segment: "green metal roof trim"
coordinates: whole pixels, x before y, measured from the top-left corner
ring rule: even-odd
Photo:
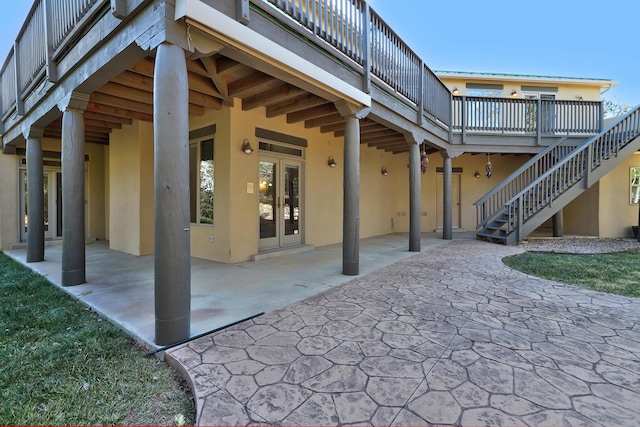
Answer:
[[[556,79],[575,81],[589,81],[614,82],[614,80],[598,78],[583,78],[573,77],[553,76],[535,75],[523,74],[507,73],[485,72],[454,71],[444,70],[433,70],[435,74],[445,73],[449,75],[474,76],[482,77],[480,76],[495,77],[513,77],[524,78],[547,79]]]

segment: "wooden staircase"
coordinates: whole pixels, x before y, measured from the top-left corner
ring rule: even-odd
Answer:
[[[640,149],[640,106],[637,106],[604,131],[576,147],[568,146],[561,139],[533,158],[475,203],[477,215],[477,239],[509,245],[517,243],[541,225],[628,157]]]

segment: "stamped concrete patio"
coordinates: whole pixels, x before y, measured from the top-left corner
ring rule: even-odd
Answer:
[[[198,425],[347,425],[582,426],[640,426],[640,300],[579,289],[521,274],[503,265],[500,258],[522,251],[516,247],[507,247],[470,240],[458,240],[431,249],[249,321],[170,350],[166,357],[179,365],[190,379],[197,399]]]

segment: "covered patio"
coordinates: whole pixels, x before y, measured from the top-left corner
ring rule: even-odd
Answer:
[[[191,258],[191,338],[201,334],[262,312],[269,312],[353,279],[341,273],[342,244],[334,244],[303,252],[287,254],[255,261],[228,264]],[[159,348],[154,342],[155,315],[154,310],[154,255],[134,256],[110,249],[107,240],[86,243],[86,261],[87,283],[63,288],[61,278],[62,243],[48,245],[45,250],[45,261],[26,264],[27,249],[4,251],[8,256],[44,276],[53,283],[110,320],[150,349]],[[408,248],[408,233],[398,233],[360,240],[360,274],[366,274],[414,255]],[[422,251],[449,242],[442,239],[442,233],[421,233]],[[473,233],[455,233],[456,238],[474,238]]]

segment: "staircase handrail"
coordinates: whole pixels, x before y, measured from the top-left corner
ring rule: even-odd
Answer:
[[[640,136],[640,104],[632,109],[605,130],[584,143],[567,156],[545,172],[525,188],[506,202],[503,207],[509,212],[510,219],[507,224],[507,234],[522,226],[525,220],[545,207],[559,195],[584,178],[593,170],[598,167],[603,159],[602,153],[597,153],[594,148],[595,143],[613,134],[623,135],[627,132],[627,137],[621,139],[615,146],[610,145],[608,154],[615,153],[632,141]],[[549,187],[548,196],[533,209],[530,209],[528,217],[524,216],[522,199],[525,194],[533,190],[545,180],[549,179],[558,170],[566,166],[570,162],[574,163],[570,166],[581,165],[581,169],[572,175],[572,181],[555,188]],[[615,142],[612,137],[608,142]],[[583,158],[575,162],[578,157]]]
[[[477,229],[481,229],[485,225],[499,212],[500,208],[504,206],[504,202],[510,198],[516,192],[522,189],[517,187],[523,187],[533,181],[544,169],[545,163],[548,168],[550,161],[554,159],[554,154],[563,154],[562,158],[578,147],[573,147],[567,152],[561,153],[559,148],[566,140],[569,136],[563,136],[536,155],[511,174],[500,183],[475,202],[477,217]],[[507,194],[502,194],[495,200],[489,200],[518,179],[521,178],[517,182],[521,184]],[[494,207],[491,212],[487,213],[486,205]],[[483,210],[478,207],[483,205]]]

